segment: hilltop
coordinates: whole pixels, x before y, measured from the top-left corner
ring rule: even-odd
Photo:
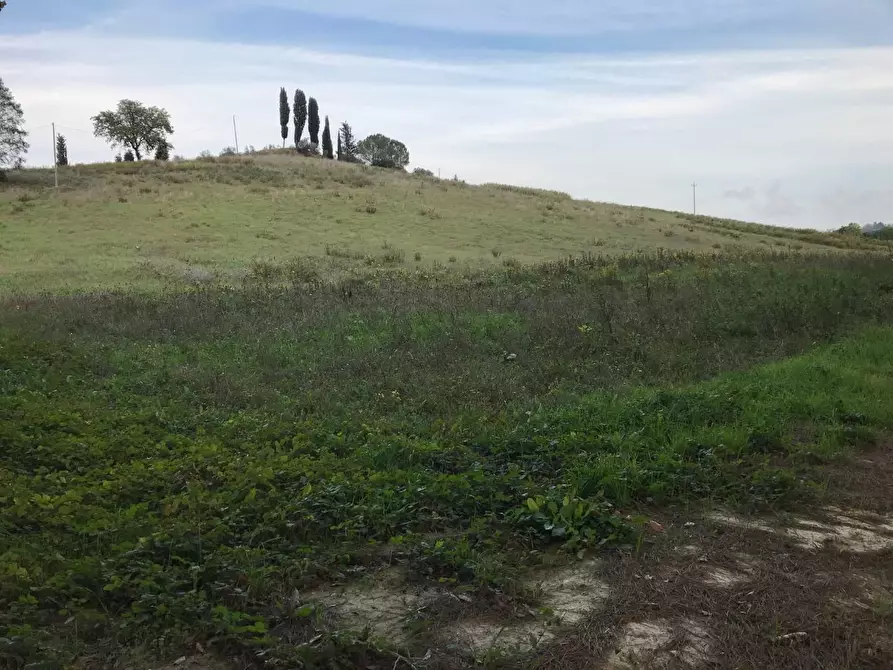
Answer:
[[[794,230],[628,206],[577,200],[564,193],[495,184],[473,186],[457,181],[279,153],[278,152],[168,163],[152,162],[98,164],[69,167],[60,171],[60,190],[54,190],[52,170],[29,169],[11,174],[0,190],[0,290],[85,289],[131,284],[150,288],[162,282],[236,281],[258,267],[273,268],[299,259],[316,277],[335,278],[371,267],[415,269],[441,265],[469,270],[541,262],[586,254],[609,255],[668,249],[711,253],[749,249],[817,251],[844,248],[889,248],[886,242],[807,230]]]

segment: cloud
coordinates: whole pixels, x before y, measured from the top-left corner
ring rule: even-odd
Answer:
[[[552,0],[546,4],[529,0],[461,0],[421,2],[414,0],[329,0],[322,11],[314,0],[264,0],[258,4],[308,12],[320,12],[341,17],[367,19],[431,28],[444,28],[473,32],[522,33],[565,35],[589,34],[609,30],[639,30],[655,28],[679,28],[697,25],[711,25],[776,18],[806,4],[803,0],[788,0],[787,7],[780,10],[781,3],[759,0],[664,0],[658,3],[647,0],[603,0],[599,2],[584,0]]]
[[[675,209],[690,208],[690,182],[699,182],[699,212],[786,225],[831,227],[851,218],[890,220],[889,201],[880,197],[857,207],[840,198],[836,207],[827,207],[827,194],[863,191],[867,173],[878,191],[893,179],[893,47],[643,55],[507,57],[500,62],[472,63],[442,59],[373,57],[327,50],[180,39],[114,37],[94,29],[0,37],[4,79],[23,106],[32,135],[31,164],[50,164],[53,149],[47,124],[55,121],[68,136],[72,161],[108,160],[114,152],[92,136],[90,117],[126,96],[168,108],[173,118],[175,152],[190,155],[232,144],[232,114],[237,116],[241,143],[259,146],[278,141],[278,87],[299,85],[320,100],[323,114],[352,123],[360,136],[379,131],[405,141],[415,163],[475,182],[494,181],[557,188],[581,197]],[[743,198],[742,183],[755,190],[754,198]]]

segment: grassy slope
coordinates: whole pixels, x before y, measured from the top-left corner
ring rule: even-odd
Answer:
[[[200,641],[224,652],[260,650],[280,668],[335,656],[343,667],[395,667],[393,653],[370,662],[371,641],[337,635],[337,626],[292,595],[375,568],[381,547],[415,579],[495,604],[511,598],[523,608],[539,604],[520,578],[554,547],[577,550],[632,542],[639,530],[623,518],[639,506],[710,499],[746,505],[780,504],[811,493],[816,467],[893,428],[893,272],[885,254],[825,252],[843,249],[890,250],[867,240],[572,200],[560,194],[496,186],[473,187],[369,169],[272,155],[218,162],[88,166],[65,171],[61,193],[47,189],[47,172],[20,172],[0,192],[0,604],[0,665],[91,656],[107,665],[136,648],[178,656],[185,642]],[[116,287],[123,290],[59,296],[63,289]],[[675,251],[624,256],[658,247]]]
[[[164,165],[154,163],[80,166],[63,170],[60,193],[50,188],[51,172],[37,170],[11,174],[9,184],[0,186],[0,290],[21,290],[101,287],[132,282],[148,288],[170,280],[202,281],[217,276],[230,280],[243,274],[254,259],[283,260],[310,256],[323,276],[339,276],[365,264],[407,268],[430,267],[433,262],[478,268],[497,266],[507,261],[536,262],[589,252],[611,254],[656,249],[707,251],[735,248],[790,248],[814,250],[850,242],[831,235],[756,226],[646,209],[573,200],[559,193],[495,186],[473,187],[445,180],[421,179],[393,172],[279,155]]]
[[[812,468],[893,426],[893,373],[890,293],[877,288],[891,277],[887,261],[872,255],[790,256],[728,258],[718,265],[684,256],[625,259],[616,264],[569,263],[489,275],[485,280],[396,280],[362,287],[347,301],[334,289],[211,290],[148,296],[129,293],[6,301],[0,339],[0,540],[0,618],[9,642],[1,652],[26,660],[91,652],[107,659],[125,648],[146,643],[168,651],[187,639],[259,648],[291,668],[295,655],[318,653],[291,641],[332,632],[322,621],[308,621],[291,595],[377,564],[376,547],[390,543],[390,556],[419,580],[438,580],[485,595],[494,589],[535,606],[517,582],[524,548],[577,550],[631,542],[636,532],[614,510],[646,504],[707,499],[773,505],[808,492]],[[582,516],[563,516],[564,495],[581,505]],[[800,357],[754,367],[846,336]],[[545,518],[531,511],[527,498],[541,499]]]

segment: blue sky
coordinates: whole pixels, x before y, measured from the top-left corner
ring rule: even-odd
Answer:
[[[260,146],[277,140],[276,101],[279,86],[305,88],[335,120],[350,119],[360,134],[382,131],[405,140],[416,163],[475,181],[499,181],[560,188],[581,197],[680,209],[689,206],[686,185],[697,179],[705,212],[788,225],[834,226],[853,220],[893,220],[893,0],[539,0],[454,0],[447,2],[400,0],[267,0],[259,2],[183,0],[10,0],[0,19],[0,74],[23,105],[33,134],[30,162],[48,163],[52,146],[37,132],[53,120],[68,131],[74,159],[102,160],[112,153],[90,135],[90,116],[125,96],[168,107],[174,116],[176,150],[187,155],[228,145],[232,113],[238,117],[243,141]]]

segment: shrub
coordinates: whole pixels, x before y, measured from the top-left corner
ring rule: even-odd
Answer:
[[[170,147],[167,142],[162,142],[157,148],[155,154],[155,160],[161,161],[165,161],[169,160],[169,151]]]

